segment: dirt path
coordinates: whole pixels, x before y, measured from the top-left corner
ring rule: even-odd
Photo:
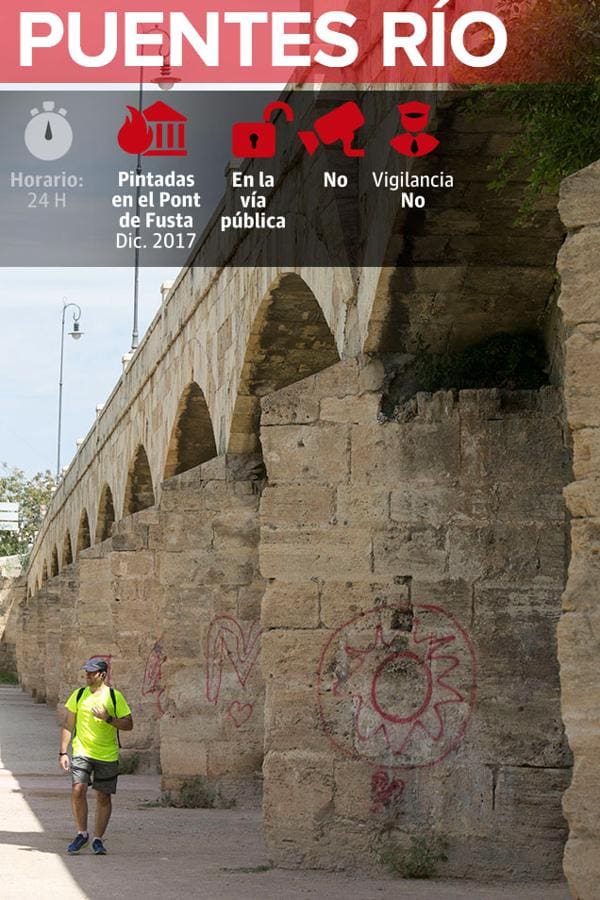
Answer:
[[[183,810],[143,806],[159,797],[159,777],[122,776],[114,813],[107,837],[108,856],[95,858],[88,848],[75,858],[67,856],[64,849],[74,833],[69,808],[69,778],[60,774],[57,765],[57,730],[54,713],[43,705],[37,705],[18,688],[0,686],[0,895],[5,900],[60,900],[108,900],[113,897],[140,900],[199,898],[206,900],[295,900],[302,897],[317,900],[474,900],[567,900],[569,893],[564,885],[482,886],[471,882],[407,881],[329,873],[270,869],[261,831],[259,811],[238,810]]]

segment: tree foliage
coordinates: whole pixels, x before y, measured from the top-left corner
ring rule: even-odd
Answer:
[[[56,487],[55,481],[50,471],[40,472],[29,478],[18,468],[2,463],[0,474],[0,502],[13,502],[19,504],[19,530],[15,532],[0,531],[0,556],[19,554],[23,556],[27,554],[33,542]]]
[[[600,110],[600,0],[498,0],[498,10],[507,25],[510,46],[495,75],[501,83],[492,90],[479,91],[471,105],[475,114],[496,109],[520,123],[522,130],[509,149],[500,157],[492,186],[500,191],[515,172],[525,172],[528,185],[521,210],[521,218],[526,218],[534,211],[536,201],[546,192],[556,193],[563,179],[600,158],[600,130],[598,126]]]

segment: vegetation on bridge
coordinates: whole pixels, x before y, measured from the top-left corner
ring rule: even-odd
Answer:
[[[527,171],[528,186],[520,212],[521,221],[530,217],[543,193],[557,193],[561,180],[600,158],[600,130],[598,126],[600,107],[600,0],[499,0],[499,11],[506,23],[511,40],[500,70],[502,81],[511,81],[468,101],[476,114],[496,109],[522,124],[523,129],[511,146],[500,158],[492,187],[502,190],[515,172]]]

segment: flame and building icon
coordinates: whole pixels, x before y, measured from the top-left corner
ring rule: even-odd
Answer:
[[[129,114],[126,118],[117,135],[118,146],[127,153],[148,156],[187,156],[185,127],[188,118],[162,101],[157,101],[142,111],[128,105]]]

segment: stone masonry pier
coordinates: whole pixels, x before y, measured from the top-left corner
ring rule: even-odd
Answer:
[[[554,203],[541,204],[531,225],[513,224],[523,185],[515,179],[500,198],[487,190],[488,165],[514,136],[514,126],[500,119],[468,119],[452,97],[438,102],[437,129],[444,149],[435,164],[455,173],[458,194],[439,199],[417,217],[405,214],[391,193],[372,214],[372,235],[385,249],[380,268],[328,267],[326,242],[339,239],[334,228],[314,230],[322,265],[288,270],[243,266],[245,245],[230,249],[221,269],[202,269],[202,250],[165,295],[160,311],[57,490],[33,550],[19,612],[17,662],[21,684],[39,700],[56,704],[76,681],[83,657],[106,655],[112,677],[133,703],[136,726],[127,746],[174,791],[194,777],[213,790],[219,803],[253,806],[262,800],[269,853],[279,866],[375,869],[385,847],[403,854],[414,837],[448,847],[441,874],[469,878],[560,878],[568,832],[566,867],[576,897],[593,900],[599,837],[598,817],[586,800],[597,781],[598,729],[594,714],[594,575],[600,543],[595,520],[599,373],[595,344],[600,304],[597,293],[598,167],[593,167],[565,183],[561,225]],[[486,385],[426,392],[419,383],[425,343],[430,352],[450,354],[505,333],[535,334],[546,350],[545,383],[532,390]],[[287,176],[301,192],[303,161],[287,160]],[[558,297],[553,266],[561,248],[562,294]],[[394,126],[382,107],[379,132]]]

